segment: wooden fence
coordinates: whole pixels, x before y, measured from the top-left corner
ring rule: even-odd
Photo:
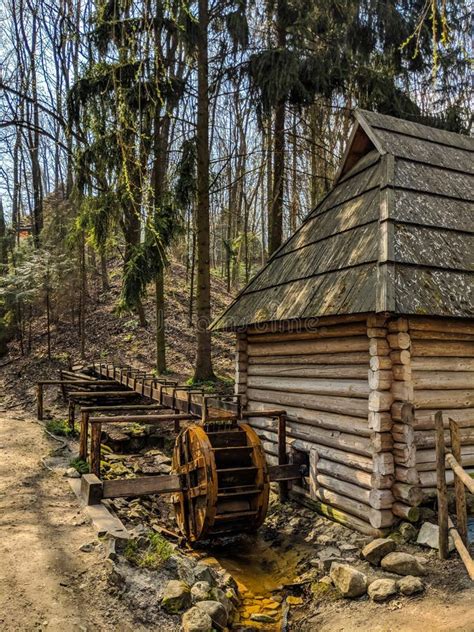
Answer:
[[[449,538],[450,534],[455,546],[466,568],[470,578],[474,581],[474,562],[470,555],[468,548],[468,531],[465,487],[474,494],[474,481],[462,467],[461,454],[461,439],[459,425],[453,420],[449,418],[449,425],[451,444],[451,451],[447,450],[445,445],[443,417],[442,412],[438,411],[435,416],[436,440],[437,484],[439,539],[439,554],[441,559],[448,558]],[[452,469],[454,476],[456,511],[456,528],[449,516],[446,476],[446,465]]]

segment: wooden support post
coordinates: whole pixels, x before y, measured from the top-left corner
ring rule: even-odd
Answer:
[[[37,419],[39,420],[43,420],[43,384],[38,382],[37,387]]]
[[[286,414],[280,414],[278,417],[278,464],[283,465],[287,464],[286,437]],[[288,498],[288,485],[287,481],[281,481],[278,483],[279,487],[279,496],[280,502],[286,502]]]
[[[179,434],[181,429],[180,420],[178,417],[174,422],[174,431],[177,436]]]
[[[84,474],[81,479],[81,496],[84,501],[86,505],[90,505],[99,504],[103,497],[103,483],[96,475],[92,474]]]
[[[73,399],[69,399],[68,410],[68,422],[71,432],[74,432],[75,416],[75,404]]]
[[[101,448],[101,441],[102,427],[101,423],[95,423],[91,425],[91,437],[90,460],[90,465],[91,473],[97,475],[95,476],[100,477],[100,470]]]
[[[64,377],[64,373],[62,369],[58,372],[60,373],[61,386],[62,398],[63,396],[63,401],[66,401],[67,397],[65,384],[63,382]]]
[[[445,471],[445,452],[444,433],[442,412],[438,411],[435,415],[436,445],[437,486],[438,510],[439,540],[439,553],[440,559],[447,559],[448,555],[448,508],[447,489]]]
[[[455,475],[454,478],[457,522],[457,529],[463,543],[467,546],[467,512],[466,499],[464,485],[461,479]],[[449,425],[451,440],[451,444],[452,454],[460,466],[462,466],[461,455],[461,447],[460,432],[458,424],[453,420],[449,418]]]
[[[80,434],[80,438],[79,457],[86,462],[87,458],[88,438],[88,430],[89,422],[88,424],[89,416],[89,412],[85,411],[81,411]]]

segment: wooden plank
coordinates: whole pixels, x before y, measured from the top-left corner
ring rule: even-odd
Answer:
[[[457,334],[457,333],[474,335],[474,324],[472,320],[466,321],[455,319],[444,318],[440,319],[433,318],[413,317],[409,319],[409,324],[410,330],[428,332],[439,332]]]
[[[467,546],[467,511],[465,491],[463,481],[457,474],[454,481],[455,485],[456,510],[457,522],[457,526],[459,534],[463,543]],[[451,419],[449,419],[449,423],[452,454],[458,465],[462,468],[461,445],[461,432],[459,426]]]
[[[111,416],[89,417],[89,423],[93,425],[96,424],[121,423],[141,423],[155,425],[163,422],[197,419],[194,415],[183,414],[179,413],[169,413],[171,414],[153,415],[139,415],[117,416]]]
[[[103,481],[103,498],[126,497],[135,497],[154,494],[164,494],[176,492],[181,490],[180,477],[177,475],[160,475],[156,476],[145,476],[132,479],[108,480]]]
[[[469,576],[472,581],[474,581],[474,562],[470,555],[470,554],[458,532],[455,528],[450,518],[448,518],[449,533],[453,539],[454,544],[464,564]]]
[[[448,507],[447,490],[445,474],[445,449],[444,440],[443,419],[442,412],[438,411],[435,416],[436,439],[436,459],[437,481],[438,505],[439,544],[439,555],[441,559],[447,559],[448,555]]]
[[[448,453],[445,458],[446,464],[449,465],[455,474],[462,482],[468,489],[470,493],[474,494],[474,481],[465,471],[460,465],[453,455]]]
[[[313,379],[290,377],[285,378],[273,376],[269,377],[263,376],[254,376],[248,375],[248,387],[256,389],[264,389],[268,391],[280,391],[290,393],[303,393],[308,394],[313,393],[319,395],[333,395],[343,397],[354,397],[367,398],[370,391],[367,379],[363,380],[345,379]]]

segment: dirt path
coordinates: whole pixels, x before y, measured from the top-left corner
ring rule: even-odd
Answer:
[[[66,479],[45,469],[39,458],[50,453],[58,444],[47,437],[42,428],[29,415],[0,413],[0,630],[11,632],[37,630],[69,632],[74,631],[145,630],[132,622],[129,612],[111,596],[105,581],[104,562],[96,552],[82,553],[79,546],[95,540],[95,534],[91,526],[86,522]]]

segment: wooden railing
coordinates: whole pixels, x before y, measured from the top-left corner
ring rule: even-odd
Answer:
[[[447,450],[445,445],[443,417],[442,412],[438,411],[435,416],[437,476],[438,519],[439,529],[439,554],[441,559],[448,558],[449,540],[450,535],[472,581],[474,581],[474,562],[467,548],[468,542],[467,510],[465,492],[465,487],[474,494],[474,481],[462,467],[461,452],[461,439],[459,425],[453,420],[449,418],[449,427],[451,443],[451,451]],[[449,516],[446,476],[446,465],[452,469],[454,477],[456,512],[456,528]]]

